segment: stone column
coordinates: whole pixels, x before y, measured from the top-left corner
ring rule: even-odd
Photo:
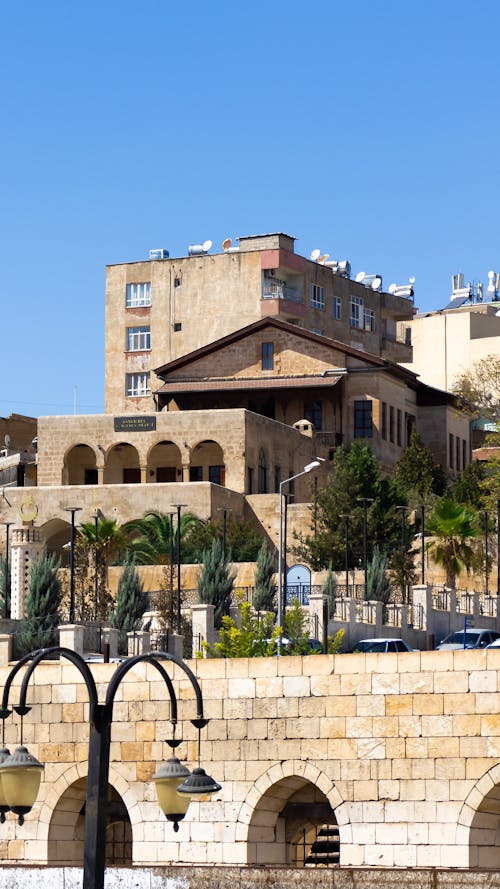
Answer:
[[[192,619],[193,647],[193,653],[194,655],[201,650],[201,642],[204,641],[212,645],[216,640],[216,634],[214,626],[214,622],[215,606],[207,604],[198,604],[191,607]]]
[[[311,635],[321,641],[323,640],[323,604],[325,597],[323,593],[312,593],[309,598],[309,622],[310,629],[309,631]]]
[[[145,631],[132,631],[127,633],[128,653],[129,657],[148,653],[151,649],[150,638],[150,633]]]
[[[62,647],[67,648],[75,652],[81,656],[84,654],[84,625],[78,625],[66,624],[59,627],[59,645]]]
[[[31,525],[12,528],[11,553],[11,618],[16,619],[23,619],[25,611],[25,604],[29,589],[30,576],[33,563],[38,557],[43,547],[39,529]]]
[[[103,627],[101,632],[102,646],[109,644],[109,658],[115,658],[118,656],[118,648],[119,630],[111,627]]]
[[[13,636],[9,634],[0,634],[0,666],[7,666],[12,659],[12,654]]]
[[[416,608],[421,607],[422,611],[422,622],[421,629],[426,630],[432,629],[431,628],[430,624],[432,612],[432,587],[428,585],[413,585],[413,606]]]
[[[182,482],[187,484],[190,480],[190,463],[183,463],[182,466]]]
[[[168,645],[167,649],[168,653],[173,655],[183,660],[183,636],[173,633],[168,633]]]

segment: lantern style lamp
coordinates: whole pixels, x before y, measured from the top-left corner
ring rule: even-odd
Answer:
[[[10,807],[6,802],[5,797],[2,786],[1,781],[0,782],[0,823],[4,823],[6,813],[10,811]],[[0,750],[0,764],[4,762],[6,758],[10,756],[10,751],[4,745]]]
[[[18,816],[20,826],[24,823],[24,817],[31,809],[36,799],[40,785],[43,766],[24,746],[20,746],[0,764],[0,781],[1,791],[5,801],[5,805]]]
[[[181,795],[176,792],[179,784],[190,776],[190,772],[180,761],[177,757],[171,756],[166,763],[159,767],[152,779],[155,783],[158,802],[167,819],[173,823],[175,833],[179,830],[178,824],[184,817],[188,808],[191,798],[188,794]]]
[[[197,767],[189,774],[181,785],[176,788],[179,795],[187,795],[190,797],[208,797],[221,790],[221,786],[210,776],[206,774],[205,770],[201,767]]]

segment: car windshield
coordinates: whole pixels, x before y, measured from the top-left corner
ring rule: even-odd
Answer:
[[[446,643],[452,643],[457,644],[464,645],[464,631],[458,631],[446,637],[444,641]],[[465,646],[474,645],[477,641],[479,634],[478,632],[467,631],[465,634]]]
[[[385,652],[387,649],[387,642],[384,640],[375,641],[369,640],[363,640],[358,642],[356,646],[356,650],[360,652]]]

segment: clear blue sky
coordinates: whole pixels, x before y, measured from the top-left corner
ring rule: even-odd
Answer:
[[[142,1],[15,3],[0,4],[1,125],[0,240],[1,267],[0,416],[14,411],[34,415],[73,413],[75,386],[79,412],[103,411],[104,339],[104,265],[147,257],[149,248],[166,246],[172,255],[184,255],[188,244],[211,239],[218,248],[224,237],[280,230],[297,237],[296,251],[307,255],[316,246],[334,258],[350,260],[354,271],[383,274],[384,286],[416,276],[416,304],[420,309],[441,308],[449,298],[451,273],[463,270],[466,280],[486,280],[489,268],[500,271],[498,146],[500,139],[498,40],[500,25],[499,0],[439,0],[408,3],[397,0],[319,0],[315,4],[256,1],[248,4]]]

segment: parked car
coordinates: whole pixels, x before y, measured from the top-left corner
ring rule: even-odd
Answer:
[[[436,650],[457,650],[465,648],[468,649],[480,649],[488,647],[491,643],[500,638],[500,633],[494,630],[477,628],[468,628],[465,630],[460,630],[449,634],[436,646]]]
[[[489,648],[487,649],[494,648],[500,648],[500,637],[499,637],[485,647]]]
[[[355,652],[372,653],[383,652],[406,652],[413,651],[403,639],[397,638],[375,638],[371,639],[358,640],[353,650]]]

